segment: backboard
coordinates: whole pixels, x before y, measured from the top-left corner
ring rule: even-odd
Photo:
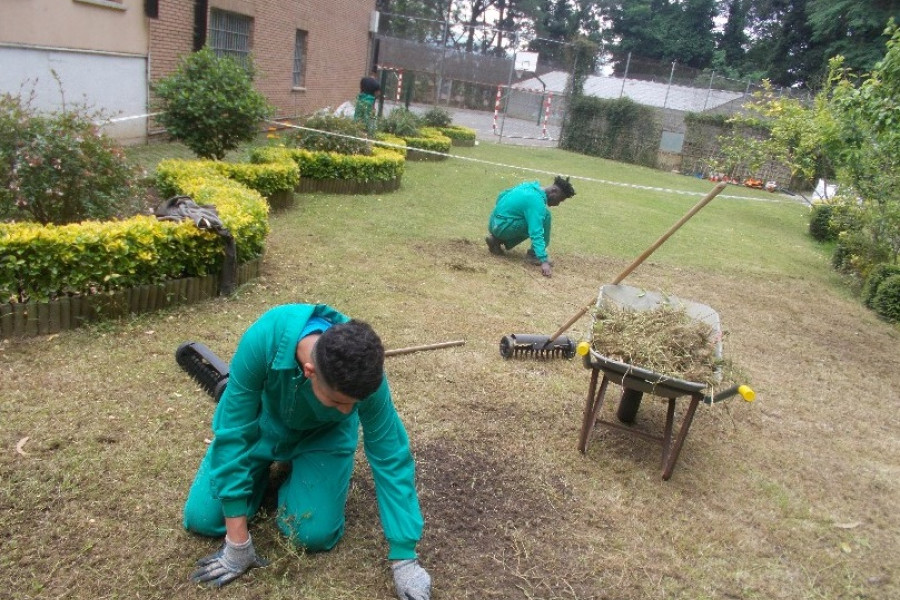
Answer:
[[[535,52],[518,52],[515,54],[514,69],[520,77],[524,72],[533,73],[536,71],[539,53]]]

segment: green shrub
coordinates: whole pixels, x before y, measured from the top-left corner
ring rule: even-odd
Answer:
[[[896,275],[900,275],[900,265],[891,263],[880,263],[871,269],[862,289],[861,298],[864,304],[868,307],[872,308],[875,295],[883,282],[890,277]]]
[[[478,132],[474,129],[457,125],[450,125],[452,126],[437,127],[441,134],[450,138],[454,141],[471,142],[475,140]]]
[[[834,210],[832,205],[828,204],[815,204],[811,210],[809,225],[809,234],[816,240],[822,242],[835,240],[837,237],[837,232],[831,227],[831,221]]]
[[[303,126],[317,131],[299,130],[293,130],[287,137],[289,145],[313,151],[337,152],[344,154],[371,155],[371,145],[366,141],[367,131],[364,124],[349,118],[330,115],[314,115],[305,120]],[[328,135],[333,132],[340,135]]]
[[[900,322],[900,274],[894,274],[887,278],[878,286],[871,303],[872,307],[876,313],[892,322]]]
[[[435,106],[430,109],[422,115],[422,121],[423,125],[437,128],[448,127],[452,124],[452,116],[450,112],[443,108]]]
[[[84,220],[131,216],[142,209],[142,198],[136,193],[138,172],[126,162],[122,149],[110,138],[100,132],[95,122],[102,115],[89,113],[85,108],[77,107],[54,113],[40,114],[20,98],[4,94],[0,98],[0,218],[24,221],[32,220],[42,224],[66,224]]]
[[[27,114],[21,100],[8,94],[0,94],[0,211],[11,210],[15,208],[15,203],[12,192],[9,188],[8,183],[12,174],[22,130],[27,119]],[[0,219],[7,216],[0,212]]]
[[[159,121],[174,138],[182,142],[202,158],[222,159],[228,151],[235,149],[240,143],[253,140],[257,134],[260,123],[270,115],[272,110],[265,97],[253,88],[254,69],[251,62],[245,66],[228,57],[219,57],[208,47],[184,57],[175,73],[157,82],[153,88],[161,102]]]
[[[430,151],[427,153],[417,153],[413,152],[409,154],[409,158],[421,160],[440,160],[445,159],[450,150],[453,141],[448,137],[442,134],[439,129],[428,127],[421,127],[417,136],[404,136],[408,149],[413,150],[419,149]],[[443,156],[432,154],[434,152],[443,154]]]
[[[127,220],[98,222],[92,221],[59,226],[30,223],[0,223],[0,302],[12,301],[45,300],[73,294],[87,295],[184,277],[202,276],[220,271],[224,257],[222,239],[212,231],[200,229],[190,220],[179,222],[160,221],[151,216],[138,216]],[[259,192],[223,175],[229,168],[225,162],[166,160],[158,164],[156,176],[157,187],[166,195],[189,195],[197,204],[214,206],[223,224],[234,237],[239,263],[255,259],[262,253],[268,230],[268,206]],[[261,187],[281,187],[297,180],[296,166],[283,160],[273,165],[232,165],[235,171]],[[261,175],[266,169],[271,171],[271,177]]]
[[[878,264],[892,261],[892,255],[889,245],[883,241],[872,239],[865,230],[857,229],[847,229],[839,231],[832,259],[832,264],[835,269],[843,273],[857,277],[861,280],[866,278],[869,272]],[[833,217],[831,223],[835,223],[836,219]]]
[[[382,142],[386,145],[379,146],[383,148],[389,149],[400,154],[405,158],[407,154],[407,145],[404,139],[385,132],[375,133],[375,141]]]
[[[385,117],[379,121],[378,130],[401,137],[414,137],[418,135],[418,131],[422,124],[422,119],[417,115],[411,111],[403,107],[399,107],[392,110],[387,117]]]
[[[270,197],[276,193],[295,189],[299,181],[299,171],[295,163],[286,156],[279,159],[257,164],[251,163],[234,163],[206,160],[182,160],[172,159],[163,161],[157,169],[156,180],[159,191],[166,197],[181,194],[179,181],[187,175],[208,178],[221,176],[238,182],[266,197]]]
[[[345,180],[365,182],[370,181],[392,181],[402,176],[405,164],[404,155],[391,149],[375,146],[371,156],[348,155],[332,152],[313,152],[305,149],[278,147],[263,147],[251,149],[250,160],[255,163],[277,162],[287,157],[296,163],[299,169],[301,178],[324,180]]]

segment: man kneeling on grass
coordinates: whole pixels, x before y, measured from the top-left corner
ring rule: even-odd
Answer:
[[[263,314],[243,335],[231,363],[229,380],[212,419],[214,438],[202,462],[189,493],[184,512],[185,529],[205,536],[225,537],[221,550],[200,560],[191,580],[219,588],[253,568],[268,564],[255,551],[247,523],[260,509],[269,481],[270,466],[276,461],[290,464],[290,473],[278,489],[277,523],[283,534],[308,551],[330,551],[344,535],[345,508],[361,424],[364,436],[364,449],[373,475],[382,528],[389,544],[388,556],[398,597],[402,600],[430,600],[431,578],[418,561],[415,548],[424,527],[414,482],[414,464],[406,431],[395,409],[383,370],[384,349],[378,335],[365,323],[351,319],[324,305],[293,304],[276,307]]]
[[[538,181],[527,182],[501,192],[489,220],[489,233],[485,240],[491,253],[497,255],[504,254],[504,247],[508,250],[530,238],[532,247],[526,252],[526,259],[530,264],[540,265],[542,274],[549,278],[553,273],[547,251],[550,243],[551,217],[549,207],[557,206],[566,199],[575,195],[575,191],[568,178],[557,176],[552,185],[542,188]]]

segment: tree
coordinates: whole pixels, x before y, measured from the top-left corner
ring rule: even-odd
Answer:
[[[379,21],[379,34],[422,43],[443,43],[444,27],[448,4],[452,0],[376,0],[376,9],[381,13]]]
[[[715,49],[714,18],[717,14],[717,0],[630,0],[616,3],[610,9],[609,17],[612,24],[611,32],[618,41],[611,46],[617,62],[616,71],[623,71],[625,58],[631,52],[643,57],[665,62],[676,61],[680,64],[700,69],[706,68],[711,63]]]
[[[894,0],[810,0],[807,7],[807,18],[814,42],[819,45],[824,56],[828,58],[840,55],[844,57],[844,66],[858,72],[870,72],[884,55],[885,45],[888,39],[884,31],[885,24],[891,18],[900,19],[900,2]],[[827,63],[820,66],[823,73],[827,67]]]
[[[839,180],[848,190],[845,200],[856,212],[870,255],[858,257],[862,275],[886,252],[889,262],[897,263],[900,256],[900,30],[892,20],[885,32],[888,38],[886,55],[871,72],[865,75],[857,82],[850,71],[844,66],[842,56],[831,60],[828,83],[833,90],[830,102],[842,143],[834,154]]]
[[[740,71],[745,61],[746,47],[750,39],[746,32],[748,24],[748,0],[728,0],[726,5],[727,11],[727,19],[722,31],[717,40],[717,49],[722,53],[723,63],[733,69]]]
[[[174,74],[157,82],[154,89],[160,101],[162,111],[158,119],[172,136],[185,144],[200,157],[221,160],[227,152],[237,147],[240,143],[253,140],[258,132],[260,123],[270,115],[272,110],[264,96],[253,87],[254,70],[251,60],[245,66],[228,57],[218,57],[207,47],[184,58]]]
[[[533,20],[536,37],[528,45],[529,50],[538,52],[545,63],[564,64],[571,62],[568,58],[571,52],[566,45],[581,39],[598,47],[602,44],[601,25],[603,18],[602,3],[595,0],[544,0],[534,5],[530,15]]]

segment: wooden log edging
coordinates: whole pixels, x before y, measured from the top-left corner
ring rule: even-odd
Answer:
[[[301,177],[300,182],[295,191],[302,193],[311,193],[318,192],[336,194],[369,194],[390,192],[399,189],[401,181],[401,176],[387,181],[373,181],[367,182],[351,180],[331,179],[316,179]]]
[[[0,339],[16,337],[30,337],[53,334],[74,329],[88,323],[110,318],[116,318],[132,313],[136,314],[150,312],[183,304],[191,304],[217,297],[219,288],[219,274],[170,280],[160,284],[139,286],[91,296],[66,296],[52,301],[0,304]],[[262,258],[239,264],[237,272],[237,284],[241,285],[259,277]]]

